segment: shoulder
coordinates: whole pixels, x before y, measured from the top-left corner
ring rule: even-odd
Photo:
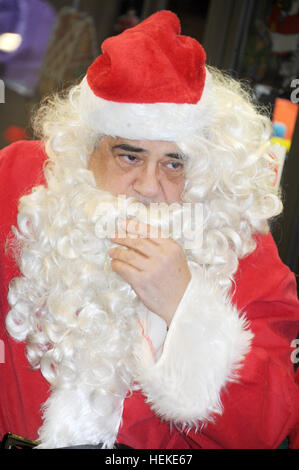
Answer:
[[[38,153],[45,154],[44,149],[44,145],[42,141],[38,140],[19,140],[7,146],[0,150],[0,160],[1,162],[6,159],[11,158],[17,158],[26,154],[29,153],[29,155],[33,153],[36,155]]]
[[[38,185],[45,184],[43,166],[47,157],[41,141],[18,141],[0,150],[0,204],[1,208],[0,221],[0,241],[5,240],[11,226],[16,223],[17,210],[20,197],[30,192],[34,186]]]
[[[291,298],[298,303],[297,296],[295,276],[280,258],[277,246],[271,234],[271,232],[266,235],[260,235],[256,236],[257,245],[255,251],[245,258],[240,260],[238,270],[235,276],[235,280],[236,284],[234,296],[236,303],[242,308],[251,303],[257,301],[271,301],[278,300],[278,297],[282,295]]]
[[[24,172],[22,176],[30,175],[34,173],[37,168],[41,168],[46,158],[43,142],[39,141],[18,141],[0,150],[0,176],[18,176],[18,172]]]
[[[44,148],[42,141],[18,141],[8,146],[0,151],[0,198],[3,197],[6,199],[15,195],[19,197],[37,184],[44,184],[43,169],[43,165],[47,157]]]

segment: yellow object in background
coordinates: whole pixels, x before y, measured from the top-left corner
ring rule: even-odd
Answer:
[[[278,137],[272,137],[271,139],[271,143],[274,144],[279,144],[284,147],[286,148],[287,152],[289,152],[291,144],[291,140]]]

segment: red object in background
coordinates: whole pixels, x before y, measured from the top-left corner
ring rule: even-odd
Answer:
[[[3,134],[4,140],[8,143],[12,143],[19,140],[25,140],[29,138],[29,137],[25,129],[19,126],[12,125],[8,127],[7,127]]]
[[[271,32],[276,32],[287,35],[294,34],[299,34],[299,14],[294,14],[290,15],[290,14],[283,15],[283,9],[278,5],[274,5],[268,21],[268,25]]]

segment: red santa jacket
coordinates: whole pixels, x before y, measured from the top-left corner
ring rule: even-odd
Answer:
[[[257,248],[251,255],[240,261],[238,271],[235,277],[236,285],[233,300],[239,310],[246,312],[254,337],[251,349],[246,357],[237,383],[229,383],[222,391],[223,414],[198,431],[181,432],[158,418],[150,408],[141,392],[135,392],[124,401],[123,421],[118,434],[118,441],[134,448],[158,448],[167,449],[204,448],[208,449],[267,448],[277,448],[286,437],[290,436],[290,447],[299,449],[299,378],[295,379],[294,364],[299,358],[295,342],[299,326],[299,307],[294,276],[279,258],[275,243],[270,235],[257,237]],[[20,196],[29,192],[34,185],[44,184],[43,165],[46,157],[40,142],[36,141],[14,143],[0,152],[0,202],[1,206],[0,229],[1,262],[0,269],[0,341],[0,381],[1,391],[0,414],[0,438],[9,431],[33,439],[37,439],[37,431],[41,424],[41,406],[46,400],[49,392],[47,383],[39,371],[31,371],[25,356],[24,344],[12,340],[5,329],[5,317],[8,311],[7,293],[10,280],[20,274],[6,247],[12,225],[16,225],[17,207]]]

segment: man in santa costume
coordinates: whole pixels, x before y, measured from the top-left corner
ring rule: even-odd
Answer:
[[[179,19],[169,11],[159,11],[135,27],[104,41],[101,54],[90,67],[84,79],[61,96],[53,96],[42,104],[33,122],[40,141],[18,142],[1,151],[0,168],[1,220],[1,340],[5,346],[5,359],[0,366],[1,393],[0,416],[1,436],[9,431],[40,442],[40,449],[95,444],[109,449],[120,443],[135,448],[277,448],[288,435],[291,447],[298,447],[299,389],[295,379],[296,339],[299,326],[299,306],[294,275],[280,260],[267,221],[283,210],[276,188],[274,160],[269,156],[270,120],[256,111],[246,91],[234,80],[205,65],[205,50],[195,39],[181,35]],[[195,243],[179,216],[189,206],[200,207],[202,218],[195,217]]]

